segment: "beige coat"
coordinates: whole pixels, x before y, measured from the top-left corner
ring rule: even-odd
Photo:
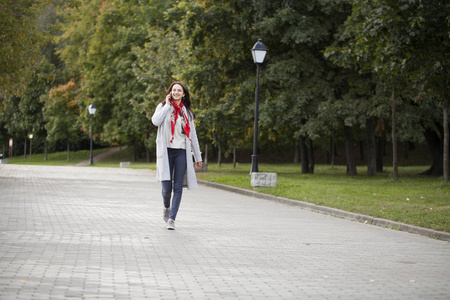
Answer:
[[[170,116],[173,110],[171,105],[163,105],[160,103],[157,107],[152,117],[152,123],[158,127],[156,142],[156,153],[157,157],[156,162],[156,181],[163,181],[170,180],[169,162],[168,158],[167,143],[167,138],[166,130],[171,130],[171,123]],[[195,128],[194,121],[188,113],[184,106],[183,110],[189,120],[190,130],[190,140],[186,135],[186,157],[187,165],[186,176],[188,189],[194,189],[198,187],[194,166],[192,162],[192,155],[194,156],[195,162],[201,162],[202,160],[198,141]]]

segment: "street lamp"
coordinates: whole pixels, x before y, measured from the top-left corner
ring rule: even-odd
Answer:
[[[260,66],[263,62],[267,52],[267,48],[261,41],[259,38],[251,50],[252,52],[254,62],[257,66],[256,84],[255,99],[255,106],[254,129],[254,134],[253,149],[252,162],[251,173],[258,172],[258,156],[257,152],[258,132],[258,128],[259,106],[259,78]]]
[[[29,134],[30,144],[30,161],[31,163],[31,158],[32,146],[32,142],[33,134]]]
[[[91,116],[91,127],[90,131],[91,135],[90,140],[90,160],[89,165],[93,165],[93,117],[96,111],[96,106],[93,104],[92,103],[89,107],[89,113]]]

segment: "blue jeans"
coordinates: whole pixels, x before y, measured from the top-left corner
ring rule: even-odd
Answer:
[[[170,212],[169,218],[175,220],[181,202],[181,198],[183,189],[183,184],[187,166],[186,157],[186,149],[178,149],[168,148],[169,168],[171,176],[171,181],[162,181],[162,194],[165,208],[170,208],[172,189],[173,188],[173,192],[172,205]],[[173,187],[172,186],[173,181]]]

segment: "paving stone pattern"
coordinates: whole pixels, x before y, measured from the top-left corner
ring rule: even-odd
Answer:
[[[295,207],[203,186],[196,190],[185,190],[174,232],[167,230],[162,217],[162,201],[159,184],[151,170],[107,168],[0,165],[0,299],[274,299],[450,299],[450,246],[448,242],[337,218]]]

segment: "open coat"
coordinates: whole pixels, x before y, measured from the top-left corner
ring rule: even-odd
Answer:
[[[167,147],[168,149],[166,130],[171,131],[171,122],[170,117],[173,111],[173,106],[169,105],[163,106],[161,102],[157,107],[152,117],[152,123],[158,127],[156,142],[156,181],[163,181],[170,180],[170,173]],[[187,112],[186,108],[183,106],[183,111],[189,120],[190,130],[190,140],[186,135],[186,159],[187,163],[186,176],[188,189],[194,189],[198,187],[194,166],[192,162],[192,152],[194,157],[195,162],[202,162],[201,154],[197,137],[193,118]]]

